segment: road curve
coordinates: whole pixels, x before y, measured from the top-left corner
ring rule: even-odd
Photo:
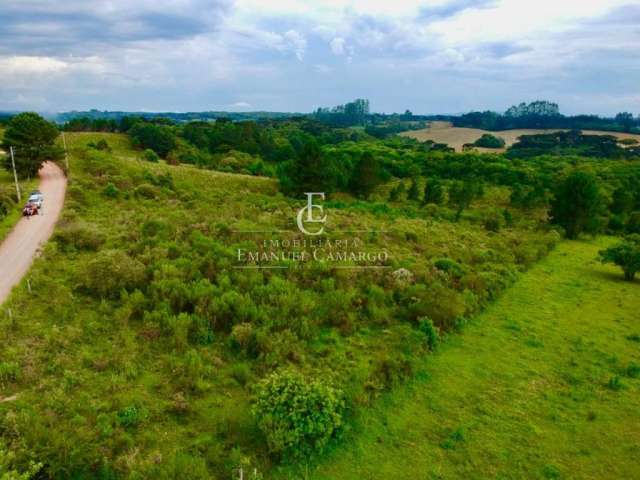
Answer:
[[[0,246],[0,305],[4,302],[9,295],[12,289],[22,278],[26,273],[39,252],[40,246],[48,240],[60,215],[64,202],[67,180],[62,170],[52,162],[46,162],[39,173],[41,180],[39,189],[44,195],[43,215],[35,216],[30,219],[22,218]],[[24,192],[25,196],[30,192]]]

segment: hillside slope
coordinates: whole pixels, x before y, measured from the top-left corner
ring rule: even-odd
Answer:
[[[296,227],[296,215],[305,202],[282,196],[273,180],[144,162],[123,135],[68,134],[71,170],[64,211],[53,237],[30,271],[32,294],[22,281],[6,302],[14,317],[0,316],[0,384],[0,436],[22,467],[34,458],[46,465],[47,474],[55,478],[228,478],[241,463],[269,473],[275,462],[251,412],[250,401],[254,385],[272,372],[286,367],[340,387],[349,406],[345,421],[412,376],[414,363],[429,353],[425,333],[417,327],[426,316],[443,332],[455,330],[489,303],[526,268],[553,248],[557,235],[539,226],[531,213],[514,212],[512,225],[493,232],[483,226],[484,211],[505,204],[505,192],[494,186],[456,223],[445,205],[428,211],[416,202],[389,204],[343,200],[327,203],[327,239],[356,238],[365,251],[390,250],[390,259],[375,269],[351,270],[344,264],[280,262],[281,270],[236,269],[237,249],[253,247],[259,239],[249,232],[275,231],[276,238],[305,239]],[[88,144],[106,139],[112,151],[99,151]]]
[[[637,459],[640,454],[640,324],[636,321],[640,305],[640,282],[624,283],[618,270],[593,261],[605,241],[593,242],[563,242],[552,254],[529,271],[493,305],[480,315],[460,336],[451,339],[438,353],[424,361],[421,379],[391,395],[358,420],[357,425],[341,447],[325,459],[319,469],[308,476],[314,479],[341,479],[442,478],[446,479],[533,478],[618,479],[638,477]],[[276,478],[295,478],[287,472]]]

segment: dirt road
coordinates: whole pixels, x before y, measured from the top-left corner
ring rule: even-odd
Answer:
[[[24,218],[18,223],[0,246],[0,304],[4,302],[13,288],[27,272],[39,250],[40,246],[49,239],[63,206],[67,181],[60,167],[48,161],[40,171],[41,182],[39,188],[44,196],[43,215],[35,216],[28,220]],[[23,194],[28,195],[28,191]]]

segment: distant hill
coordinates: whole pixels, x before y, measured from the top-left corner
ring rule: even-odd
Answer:
[[[53,115],[52,120],[60,123],[64,123],[71,119],[81,117],[87,117],[93,119],[118,120],[126,116],[137,116],[145,118],[167,118],[179,123],[184,122],[203,120],[214,120],[218,118],[225,118],[236,121],[245,120],[277,119],[290,117],[303,114],[290,112],[269,112],[265,111],[245,112],[208,111],[202,112],[186,112],[182,113],[172,112],[140,112],[118,111],[102,111],[93,109],[88,111],[75,111],[63,112]]]

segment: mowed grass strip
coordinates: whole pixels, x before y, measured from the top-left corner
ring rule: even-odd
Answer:
[[[317,468],[310,468],[308,479],[341,479],[460,478],[468,479],[521,478],[624,479],[640,478],[640,381],[637,369],[640,362],[640,282],[625,283],[619,270],[595,262],[597,251],[612,240],[602,239],[588,242],[563,242],[550,256],[529,271],[494,304],[457,335],[450,336],[437,353],[424,359],[424,369],[414,382],[390,394],[356,418],[355,426]],[[281,478],[296,478],[302,472],[280,471]]]

